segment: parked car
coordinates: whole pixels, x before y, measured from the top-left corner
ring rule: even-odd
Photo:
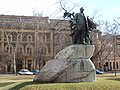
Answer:
[[[41,71],[37,70],[32,70],[31,73],[32,71],[33,75],[35,75],[39,73]]]
[[[18,73],[21,75],[33,75],[33,73],[26,69],[21,69]]]
[[[103,72],[99,70],[96,70],[96,74],[103,74]]]

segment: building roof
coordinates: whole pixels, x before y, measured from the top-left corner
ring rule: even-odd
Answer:
[[[49,19],[49,17],[45,17],[33,16],[22,16],[8,15],[0,15],[0,28],[6,28],[11,29],[9,28],[15,29],[19,29],[23,28],[26,29],[30,29],[34,30],[35,29],[40,29],[38,30],[43,29],[52,29],[50,28],[59,29],[64,29],[68,28],[69,24],[70,23],[66,20],[53,19]]]

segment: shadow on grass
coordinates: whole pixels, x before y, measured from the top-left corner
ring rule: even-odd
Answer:
[[[7,82],[5,83],[0,83],[0,87],[6,86],[12,84],[16,82]]]
[[[112,78],[110,79],[107,80],[111,80],[120,81],[120,78]]]
[[[22,83],[17,85],[7,90],[18,90],[23,87],[29,85],[33,84],[33,82],[24,82]]]
[[[24,82],[13,87],[7,90],[18,90],[28,85],[32,85],[43,84],[53,84],[51,83],[46,83],[48,82],[44,83],[34,82],[30,81],[32,82]]]
[[[42,83],[34,82],[30,81],[32,82],[24,82],[13,87],[7,90],[18,90],[28,85],[35,85],[33,84],[37,85],[35,84],[40,84]]]

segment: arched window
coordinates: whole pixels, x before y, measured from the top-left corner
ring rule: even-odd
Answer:
[[[17,41],[20,42],[22,41],[22,36],[23,35],[19,34],[17,36]]]
[[[30,42],[32,41],[32,36],[30,35],[27,36],[27,41]]]
[[[10,53],[13,53],[13,47],[10,47]]]
[[[23,45],[19,44],[17,47],[17,53],[19,54],[23,54],[24,53],[24,49]]]
[[[47,41],[47,39],[46,35],[42,35],[41,38],[41,42],[43,42],[43,43]]]
[[[10,45],[6,45],[5,50],[5,51],[9,53],[13,53],[13,47],[10,43]]]
[[[27,48],[27,54],[32,54],[32,48],[28,47]]]
[[[7,41],[9,45],[12,41],[12,35],[9,33],[7,36]]]
[[[31,54],[29,55],[33,54],[33,46],[29,44],[29,45],[26,46],[26,54]]]

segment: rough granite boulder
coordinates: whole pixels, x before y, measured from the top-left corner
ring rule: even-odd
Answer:
[[[35,76],[33,80],[35,82],[45,83],[46,82],[94,82],[96,79],[95,67],[94,66],[90,59],[93,56],[94,48],[95,50],[94,45],[73,45],[69,46],[62,50],[57,54],[53,60],[49,60],[46,64],[41,70],[40,73]]]

